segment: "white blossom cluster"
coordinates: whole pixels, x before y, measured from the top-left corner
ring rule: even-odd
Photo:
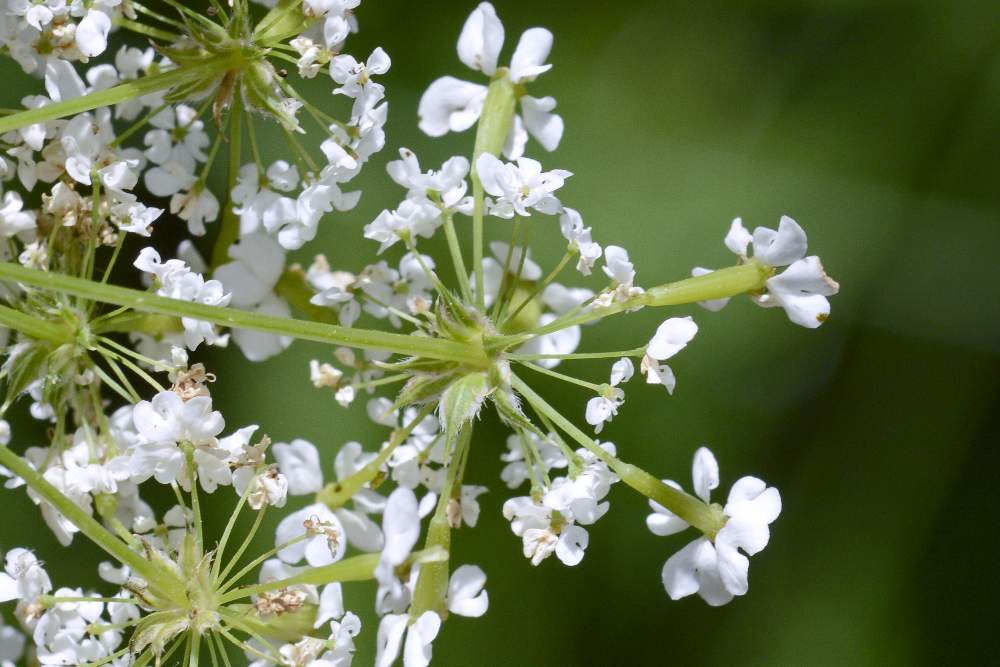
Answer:
[[[663,537],[692,527],[699,535],[665,562],[661,583],[673,600],[696,593],[714,606],[748,591],[749,557],[763,550],[782,507],[779,492],[753,476],[735,482],[723,507],[710,501],[720,477],[714,455],[704,446],[694,454],[693,495],[620,459],[620,448],[576,427],[580,419],[599,435],[625,407],[626,386],[637,373],[674,394],[678,378],[669,364],[695,339],[700,326],[689,313],[666,317],[641,347],[622,351],[579,351],[592,324],[655,307],[699,305],[717,312],[739,293],[809,329],[826,322],[838,286],[807,251],[806,233],[792,218],[749,232],[737,217],[724,240],[737,264],[715,271],[697,266],[686,281],[642,287],[626,248],[597,243],[579,211],[563,204],[571,171],[549,168],[527,154],[533,144],[554,152],[566,130],[553,98],[528,94],[551,67],[552,32],[540,27],[523,31],[506,66],[500,65],[506,33],[493,5],[484,1],[467,17],[456,46],[460,62],[483,75],[481,84],[445,76],[432,82],[418,102],[418,127],[431,138],[476,128],[475,149],[428,169],[413,149],[400,147],[387,175],[406,192],[358,231],[373,244],[370,262],[327,248],[305,266],[294,262],[306,245],[322,243],[321,226],[346,225],[362,194],[350,184],[386,142],[388,53],[379,46],[362,61],[345,52],[361,0],[210,0],[203,14],[176,0],[163,0],[171,16],[127,0],[5,0],[0,11],[0,48],[40,81],[44,93],[23,98],[23,111],[0,117],[0,331],[3,337],[0,473],[8,490],[22,487],[65,548],[88,538],[111,557],[98,571],[113,592],[53,587],[42,561],[29,549],[9,549],[0,579],[0,602],[16,602],[17,627],[0,625],[0,664],[12,664],[28,654],[44,665],[227,664],[232,653],[254,666],[348,667],[362,626],[351,581],[375,580],[377,666],[425,667],[448,616],[480,617],[488,612],[487,574],[478,564],[453,562],[451,543],[477,525],[486,485],[466,478],[469,456],[481,456],[477,417],[491,405],[508,431],[499,479],[510,492],[501,508],[527,562],[578,565],[590,544],[588,528],[610,512],[610,491],[619,481],[650,499],[649,530]],[[307,379],[344,408],[361,402],[370,420],[388,431],[377,447],[349,441],[334,452],[290,432],[274,443],[258,425],[230,428],[212,401],[228,384],[188,356],[233,342],[250,363],[277,357],[298,338],[332,345],[332,354],[310,360]],[[550,404],[525,379],[542,375],[586,393],[568,418]],[[549,268],[532,257],[529,239],[549,226],[559,228],[566,254]],[[12,430],[4,417],[20,403],[48,430],[43,446]],[[235,506],[221,536],[207,534],[201,507],[210,502]],[[611,373],[595,383],[565,369],[581,359],[607,359]],[[317,104],[295,90],[301,79],[330,78],[330,95]],[[108,47],[113,26],[153,41],[149,48]],[[281,511],[272,543],[255,553],[254,539],[266,515]],[[264,122],[284,135],[279,155],[257,135]],[[575,267],[574,282],[562,282],[565,268]]]

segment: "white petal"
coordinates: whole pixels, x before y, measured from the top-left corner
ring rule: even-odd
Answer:
[[[384,542],[381,528],[363,512],[339,508],[334,511],[343,525],[348,541],[358,549],[368,552],[377,552],[383,548]]]
[[[634,373],[634,366],[632,362],[629,358],[622,358],[613,364],[610,376],[610,384],[616,386],[624,382],[628,382],[632,377]]]
[[[496,71],[498,57],[504,41],[504,28],[491,3],[483,2],[468,17],[464,25],[457,44],[457,51],[460,60],[471,69],[480,70],[491,77]]]
[[[695,454],[692,467],[692,475],[695,492],[704,502],[710,503],[710,492],[719,486],[719,468],[716,459],[711,451],[706,447],[700,447]]]
[[[375,667],[391,667],[398,657],[403,636],[407,629],[409,618],[409,614],[387,614],[380,622],[377,634],[377,652],[375,660]]]
[[[494,155],[487,153],[483,153],[476,159],[475,169],[484,189],[488,194],[498,197],[504,195],[504,190],[501,180],[505,170],[504,163]],[[508,253],[503,253],[504,257],[498,259],[503,267]],[[498,249],[507,245],[496,241]]]
[[[382,552],[382,561],[393,567],[402,563],[408,557],[420,534],[420,524],[417,499],[413,491],[405,487],[399,487],[390,494],[384,511],[382,528],[384,533],[385,545]]]
[[[744,595],[748,589],[748,577],[749,559],[738,551],[735,547],[718,540],[716,546],[717,552],[718,574],[727,592],[733,595]]]
[[[732,252],[740,257],[747,257],[747,248],[752,241],[752,237],[748,230],[743,226],[741,218],[735,218],[732,222],[724,241],[727,248]]]
[[[532,28],[525,31],[521,36],[512,58],[510,70],[511,79],[517,83],[528,82],[552,68],[550,64],[544,64],[550,53],[553,41],[553,35],[549,30],[542,28]]]
[[[661,361],[671,358],[686,346],[694,337],[699,329],[697,325],[689,315],[688,317],[681,317],[669,318],[660,325],[647,347],[647,353],[651,358]]]
[[[432,643],[439,631],[441,623],[440,618],[435,612],[426,611],[410,625],[404,648],[404,667],[427,667],[430,663],[432,655]]]
[[[539,99],[526,95],[520,98],[521,112],[524,126],[534,139],[539,142],[546,151],[553,151],[559,146],[564,130],[564,121],[558,114],[550,113],[555,107],[555,98],[549,97]]]
[[[488,609],[488,595],[485,589],[486,576],[482,569],[474,565],[463,565],[456,569],[449,580],[448,593],[448,607],[451,612],[466,617],[481,617]]]
[[[442,136],[450,131],[459,132],[466,130],[477,122],[487,93],[485,86],[464,81],[449,76],[437,79],[430,85],[421,98],[418,108],[419,126],[422,131],[432,137]]]
[[[313,627],[318,628],[331,620],[339,618],[343,616],[345,612],[343,600],[342,587],[340,583],[336,582],[325,586],[320,594],[316,620]]]
[[[794,220],[787,216],[782,216],[777,232],[766,227],[759,227],[754,230],[753,239],[754,257],[771,266],[786,266],[804,257],[807,249],[807,238],[805,232]]]
[[[706,546],[712,547],[706,538],[700,538],[691,542],[679,551],[672,555],[664,564],[661,575],[663,585],[671,599],[677,600],[698,592],[699,586],[696,569],[698,552]]]
[[[556,546],[555,551],[557,556],[565,565],[572,566],[579,564],[583,558],[585,550],[589,543],[589,535],[585,529],[575,525],[563,528]]]
[[[107,46],[107,37],[111,27],[111,21],[108,15],[98,10],[90,10],[77,26],[75,37],[77,45],[81,53],[88,57],[94,57],[104,52]]]

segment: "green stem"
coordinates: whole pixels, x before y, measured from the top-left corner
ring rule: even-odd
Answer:
[[[237,85],[233,100],[233,106],[230,114],[229,159],[229,167],[226,208],[222,218],[221,227],[212,252],[212,267],[218,267],[229,260],[229,248],[240,236],[240,218],[235,214],[231,194],[236,184],[241,164],[242,118],[242,96]]]
[[[196,65],[182,67],[119,84],[108,89],[95,92],[79,97],[24,111],[8,116],[0,118],[0,134],[38,123],[74,115],[101,107],[111,106],[133,98],[144,96],[157,91],[164,90],[238,66],[240,60],[231,53],[209,57]]]
[[[645,352],[645,347],[641,347],[628,350],[587,353],[553,354],[522,354],[512,353],[505,355],[508,360],[515,361],[531,361],[552,359],[569,360],[601,359],[619,357],[637,357],[642,356]]]
[[[511,381],[513,388],[521,394],[534,409],[548,418],[574,440],[603,461],[628,485],[666,508],[688,523],[712,538],[725,523],[725,517],[712,506],[705,503],[698,498],[665,484],[640,468],[622,461],[607,452],[598,445],[596,441],[573,424],[535,392],[522,380],[515,375]]]
[[[570,376],[558,372],[530,362],[521,362],[522,366],[529,369],[565,382],[586,388],[601,394],[602,386],[592,383]]]
[[[38,340],[44,340],[56,343],[65,343],[72,341],[72,334],[67,328],[56,323],[33,317],[4,305],[0,305],[0,325],[16,330]]]
[[[83,298],[131,308],[140,311],[207,321],[226,327],[247,329],[307,340],[362,349],[378,349],[400,354],[433,358],[479,366],[489,363],[482,349],[456,341],[337,326],[323,323],[264,315],[236,309],[182,301],[132,289],[102,284],[70,276],[29,269],[14,263],[0,262],[0,281],[19,283],[52,290]]]
[[[186,605],[184,583],[164,570],[159,569],[139,554],[131,550],[127,545],[106,529],[89,514],[64,495],[18,455],[6,447],[0,447],[0,463],[20,478],[43,499],[49,503],[94,543],[120,562],[128,566],[138,575],[145,579],[159,595],[181,605]]]
[[[163,30],[121,17],[119,17],[114,20],[115,25],[150,38],[163,40],[169,42],[174,42],[182,37],[178,34]]]
[[[502,70],[490,84],[478,124],[471,168],[474,200],[473,233],[474,268],[477,290],[477,304],[481,310],[485,309],[485,291],[482,265],[484,245],[483,239],[484,191],[476,169],[477,158],[483,153],[500,154],[512,124],[517,100],[515,86]]]
[[[525,339],[550,333],[597,320],[625,311],[646,306],[657,307],[692,304],[697,302],[730,297],[749,292],[756,292],[764,288],[767,279],[773,275],[774,269],[752,258],[746,263],[718,270],[708,274],[654,287],[642,294],[627,300],[614,303],[604,308],[592,308],[566,318],[561,318],[528,334],[511,337]]]
[[[449,212],[443,215],[445,233],[449,250],[460,287],[464,299],[471,302],[472,298],[472,293],[467,269],[464,263],[460,245],[457,236],[453,219],[453,214]]]
[[[302,584],[318,586],[336,582],[361,581],[372,579],[374,575],[374,571],[380,557],[379,552],[352,557],[333,564],[309,569],[294,576],[279,580],[239,588],[220,596],[219,604],[223,605],[236,600],[265,592]]]
[[[505,317],[504,322],[511,321],[533,300],[541,294],[544,290],[561,272],[574,255],[573,253],[567,252],[553,270],[537,285],[534,288],[530,294],[522,300],[515,310]]]
[[[373,480],[396,448],[407,439],[414,429],[435,410],[437,404],[431,403],[426,406],[404,427],[393,432],[388,443],[375,458],[362,468],[344,480],[329,484],[316,495],[316,502],[325,504],[332,509],[336,509],[342,506],[356,494],[363,486]]]
[[[446,443],[446,450],[451,452],[447,462],[448,469],[446,479],[441,491],[435,512],[429,523],[427,535],[425,539],[425,550],[439,549],[450,553],[451,543],[451,527],[448,514],[449,507],[452,501],[456,483],[460,484],[459,472],[461,464],[470,445],[473,428],[468,423],[452,442]],[[438,561],[422,564],[414,589],[410,613],[411,619],[415,619],[427,611],[433,611],[443,618],[447,607],[447,594],[449,578],[449,557]]]

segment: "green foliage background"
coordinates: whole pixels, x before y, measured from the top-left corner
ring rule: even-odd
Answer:
[[[996,3],[805,0],[734,2],[496,1],[507,30],[507,59],[521,29],[540,24],[555,32],[554,69],[531,88],[533,95],[555,95],[568,130],[554,155],[529,148],[545,165],[575,171],[562,195],[594,227],[597,241],[628,247],[645,286],[687,276],[692,265],[720,266],[732,261],[720,240],[737,214],[752,228],[789,213],[807,229],[812,249],[842,286],[830,321],[816,332],[794,327],[780,314],[738,300],[717,315],[690,308],[702,332],[673,366],[680,380],[674,397],[633,384],[625,410],[604,433],[626,458],[660,475],[688,482],[691,454],[703,442],[718,454],[725,488],[742,474],[757,474],[781,489],[785,506],[767,550],[753,559],[750,594],[719,610],[694,599],[671,603],[658,580],[663,561],[692,535],[656,539],[644,529],[645,502],[625,488],[613,489],[611,512],[593,528],[586,559],[573,569],[550,560],[533,569],[499,512],[508,492],[498,479],[504,434],[492,417],[477,430],[468,482],[490,485],[479,528],[457,533],[454,562],[478,562],[488,573],[491,608],[484,620],[452,619],[434,647],[436,665],[926,665],[975,663],[995,654],[997,455],[995,428],[1000,360],[1000,284],[995,275],[1000,236],[1000,27]],[[427,167],[471,148],[472,134],[430,140],[416,130],[416,104],[426,84],[445,73],[475,79],[455,57],[454,42],[472,2],[366,0],[358,14],[363,31],[348,43],[359,59],[381,44],[394,60],[385,79],[390,103],[389,145],[359,179],[365,193],[357,210],[323,222],[319,239],[297,258],[324,251],[336,266],[357,270],[372,258],[376,245],[361,238],[361,226],[403,196],[382,170],[400,145],[414,149]],[[340,444],[356,439],[376,449],[383,434],[365,420],[362,404],[347,412],[308,383],[307,359],[329,357],[329,350],[298,342],[282,358],[248,365],[235,349],[200,355],[219,376],[214,399],[232,427],[256,422],[277,441],[303,436],[321,446],[329,463]],[[96,583],[97,550],[78,539],[71,552],[60,550],[20,490],[4,492],[0,548],[35,544],[60,586]],[[647,310],[586,330],[582,350],[623,349],[642,343],[664,314]],[[366,614],[357,665],[371,664],[376,625],[367,588],[347,605]],[[536,258],[551,265],[562,253],[555,223],[535,225]],[[4,107],[38,86],[5,60]],[[581,419],[586,396],[541,381],[552,402]],[[212,497],[217,523],[227,517],[233,498],[225,490]],[[15,447],[29,444],[33,425],[15,421]],[[580,372],[602,379],[608,364],[575,362]],[[177,241],[163,222],[156,241],[169,251]],[[279,132],[266,142],[271,159],[284,154]],[[312,99],[324,99],[332,84],[317,80]],[[494,238],[506,238],[505,224],[493,224]]]

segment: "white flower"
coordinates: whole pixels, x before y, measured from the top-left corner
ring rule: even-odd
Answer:
[[[531,28],[521,35],[508,69],[498,70],[497,63],[504,41],[504,29],[492,4],[483,1],[468,17],[457,43],[458,57],[465,65],[490,77],[505,76],[515,85],[524,86],[552,67],[546,63],[553,41],[552,33],[542,28]],[[418,109],[419,127],[430,136],[442,136],[450,131],[460,132],[469,128],[479,119],[488,87],[447,76],[434,81],[421,98]],[[553,97],[537,98],[522,94],[519,98],[522,113],[515,116],[504,147],[504,154],[512,160],[522,156],[529,132],[546,150],[552,151],[559,145],[564,129],[563,119],[554,112],[556,103]]]
[[[8,551],[5,561],[5,572],[0,573],[0,603],[16,599],[28,604],[32,603],[41,595],[49,593],[52,589],[52,585],[48,575],[40,562],[31,551],[21,548],[15,548]]]
[[[818,257],[814,256],[806,257],[807,239],[805,232],[794,220],[787,216],[782,216],[777,231],[764,227],[757,227],[751,235],[742,224],[740,217],[733,220],[730,230],[725,239],[725,245],[743,261],[748,259],[747,247],[752,242],[754,259],[772,267],[789,266],[784,272],[766,280],[767,293],[753,298],[762,307],[782,307],[792,322],[808,328],[817,328],[829,317],[830,305],[827,297],[839,293],[839,285],[826,274]]]
[[[375,220],[364,227],[364,237],[380,242],[379,255],[402,238],[422,236],[429,239],[442,222],[439,209],[428,201],[416,201],[412,199],[405,199],[395,211],[383,210]]]
[[[570,250],[574,250],[579,253],[577,269],[582,275],[590,275],[593,267],[597,260],[601,258],[603,251],[600,245],[592,241],[591,228],[583,226],[582,216],[576,210],[564,207],[560,215],[560,231],[569,244]]]
[[[712,606],[724,605],[735,596],[746,594],[748,587],[749,557],[766,548],[770,535],[769,524],[776,520],[782,510],[779,491],[757,478],[748,476],[740,479],[733,485],[723,511],[727,521],[712,540],[705,536],[696,539],[668,559],[663,567],[662,580],[667,593],[675,600],[696,593]],[[706,504],[710,502],[710,492],[719,485],[718,465],[714,456],[706,447],[700,447],[695,454],[692,473],[695,492]],[[654,513],[647,518],[647,525],[655,535],[671,535],[685,529],[688,524],[665,508],[650,500]],[[669,485],[679,488],[675,482],[665,481]]]
[[[534,502],[530,497],[515,497],[506,501],[503,506],[503,516],[511,522],[512,532],[522,538],[524,556],[536,566],[553,553],[566,565],[572,566],[581,562],[586,548],[589,542],[589,535],[586,530],[573,524],[572,517],[560,517],[557,522],[553,516],[553,510],[548,506]]]
[[[541,165],[538,161],[523,157],[517,159],[516,164],[502,162],[492,154],[482,153],[477,160],[476,169],[485,191],[496,199],[489,209],[492,214],[502,218],[511,218],[515,216],[530,216],[529,208],[545,214],[555,215],[563,209],[560,201],[552,193],[562,187],[566,178],[570,177],[573,173],[558,169],[543,173]]]
[[[177,482],[186,489],[190,489],[190,473],[181,443],[188,443],[194,447],[193,457],[201,487],[210,494],[218,484],[228,485],[231,481],[228,451],[220,445],[217,437],[225,427],[221,413],[212,410],[212,399],[207,396],[196,396],[185,401],[174,391],[164,391],[155,395],[151,401],[142,401],[135,405],[132,414],[133,422],[140,439],[130,453],[128,465],[133,481],[140,482],[152,477],[162,484]]]
[[[468,185],[466,181],[470,166],[468,159],[462,156],[454,156],[445,161],[439,170],[421,171],[419,162],[415,154],[409,149],[401,148],[399,152],[401,159],[390,162],[387,166],[388,173],[394,181],[408,190],[407,199],[413,199],[416,203],[431,202],[431,197],[435,197],[436,204],[443,212],[459,212],[470,215],[472,209],[472,199],[466,196]]]
[[[315,503],[288,515],[277,525],[275,541],[276,545],[285,545],[304,535],[308,537],[281,549],[277,556],[286,563],[295,564],[304,559],[312,568],[335,563],[343,557],[346,545],[343,528],[338,518],[325,504]]]
[[[646,352],[641,363],[641,370],[646,375],[648,384],[662,384],[671,395],[676,385],[675,375],[669,366],[660,362],[664,361],[672,357],[682,350],[697,334],[698,326],[689,316],[669,318],[661,324],[647,346]]]
[[[138,202],[133,203],[123,202],[112,207],[111,211],[112,219],[118,226],[121,231],[137,234],[148,238],[151,234],[152,224],[162,215],[163,209],[148,207]]]
[[[337,56],[331,59],[329,69],[331,78],[341,86],[333,91],[337,94],[342,94],[355,99],[366,97],[371,99],[360,100],[360,109],[367,105],[371,105],[384,97],[384,89],[382,85],[373,81],[371,76],[385,74],[391,66],[390,58],[381,47],[377,47],[368,58],[367,63],[357,61],[354,57],[347,54]]]
[[[377,649],[374,667],[390,667],[398,657],[402,645],[404,667],[427,667],[430,663],[432,652],[432,643],[440,630],[441,620],[435,612],[426,611],[411,623],[409,614],[388,614],[382,618],[378,628]],[[405,645],[402,643],[405,634]]]
[[[588,423],[595,427],[595,433],[600,433],[603,428],[605,422],[610,422],[617,413],[618,408],[624,403],[624,391],[616,386],[630,380],[634,373],[634,367],[630,359],[623,358],[613,364],[610,376],[610,384],[606,385],[602,394],[593,398],[588,401],[585,412],[585,418]]]

